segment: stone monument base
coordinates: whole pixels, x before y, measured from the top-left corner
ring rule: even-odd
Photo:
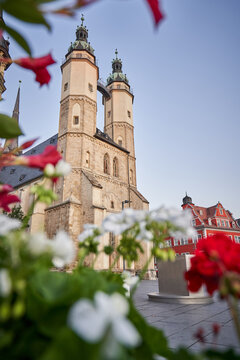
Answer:
[[[180,304],[197,304],[201,305],[213,303],[213,301],[212,297],[206,296],[188,296],[190,295],[184,296],[176,295],[153,292],[153,293],[147,293],[149,300],[157,302],[165,303]]]
[[[159,260],[157,264],[158,268],[158,283],[159,293],[148,293],[149,300],[169,303],[186,304],[208,304],[213,302],[213,298],[209,297],[204,288],[200,288],[198,292],[190,292],[187,287],[187,283],[184,278],[184,272],[190,268],[190,262],[192,255],[185,254],[180,256],[177,256],[174,262],[169,261],[165,262]]]

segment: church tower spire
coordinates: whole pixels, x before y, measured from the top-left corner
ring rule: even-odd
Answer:
[[[15,103],[14,108],[12,114],[12,118],[14,118],[19,125],[19,117],[20,99],[20,86],[21,82],[19,79],[19,85],[18,89]],[[13,139],[12,139],[10,143],[5,150],[7,152],[11,151],[17,148],[18,146],[18,137]],[[10,141],[5,140],[8,142]]]
[[[69,48],[64,61],[61,67],[62,75],[62,83],[60,107],[59,127],[58,138],[58,149],[65,160],[71,164],[73,171],[79,172],[81,168],[86,161],[81,150],[87,139],[94,136],[96,132],[97,96],[97,83],[99,76],[94,50],[88,40],[88,30],[84,22],[83,14],[81,20],[81,25],[76,28],[76,38]],[[59,200],[64,201],[69,198],[72,185],[67,182],[71,180],[66,179],[62,187],[59,181]],[[76,184],[76,189],[80,187],[80,183]],[[79,199],[79,192],[75,199]]]
[[[20,87],[21,81],[19,81],[19,85],[16,99],[15,104],[12,115],[12,119],[13,117],[17,122],[19,125],[19,116],[20,100]],[[11,148],[10,150],[18,147],[18,138],[15,138],[11,144]]]
[[[129,177],[131,185],[136,185],[135,151],[134,140],[133,111],[133,101],[134,97],[130,87],[128,79],[122,70],[122,60],[119,58],[117,48],[115,51],[115,57],[112,61],[112,72],[107,79],[107,88],[111,94],[111,98],[105,98],[104,101],[105,108],[104,131],[118,144],[129,151],[130,155],[130,160]]]

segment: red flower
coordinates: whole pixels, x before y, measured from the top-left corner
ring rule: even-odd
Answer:
[[[22,144],[19,149],[22,150],[24,150],[28,148],[34,144],[34,143],[37,139],[36,137],[36,139],[28,141]]]
[[[221,326],[217,323],[213,323],[212,326],[214,336],[217,337],[220,331]]]
[[[20,165],[37,168],[44,169],[47,164],[51,164],[55,166],[62,157],[56,149],[56,147],[52,145],[48,145],[44,150],[42,154],[26,156],[22,156],[16,157],[14,165]]]
[[[203,328],[199,328],[195,334],[194,333],[194,338],[195,338],[202,343],[203,343],[205,342],[204,337],[204,330]]]
[[[51,78],[51,77],[46,67],[50,65],[55,63],[55,62],[50,54],[47,55],[39,58],[22,58],[12,61],[21,67],[32,70],[36,75],[36,81],[40,83],[40,87],[44,84],[48,84]]]
[[[191,259],[191,267],[185,274],[185,278],[188,282],[188,289],[193,292],[197,292],[204,283],[206,285],[208,293],[212,295],[214,291],[219,289],[221,279],[227,276],[229,277],[232,272],[240,274],[240,245],[234,242],[224,235],[216,235],[214,236],[208,237],[199,241],[195,252],[195,256]]]
[[[0,185],[0,207],[4,209],[5,211],[10,212],[11,210],[8,205],[12,203],[20,202],[20,199],[15,195],[10,195],[8,194],[9,192],[14,190],[11,185],[5,184],[4,185]]]
[[[159,22],[163,20],[164,16],[161,10],[160,9],[159,0],[146,0],[148,4],[149,5],[153,15],[155,21],[155,25],[157,26]]]

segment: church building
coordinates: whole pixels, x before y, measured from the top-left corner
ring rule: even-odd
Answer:
[[[64,160],[70,163],[72,167],[71,173],[58,181],[54,186],[59,199],[47,208],[45,204],[37,204],[30,225],[30,231],[34,232],[44,229],[49,237],[53,237],[58,229],[64,229],[77,241],[78,235],[82,232],[84,224],[89,223],[100,225],[103,219],[111,213],[119,212],[125,207],[130,207],[136,209],[148,209],[149,203],[137,189],[135,148],[134,143],[133,108],[133,101],[134,97],[127,77],[122,71],[122,62],[116,50],[116,56],[112,62],[112,74],[108,77],[106,85],[99,81],[99,72],[94,51],[88,40],[88,31],[83,21],[76,31],[76,39],[69,48],[64,62],[61,66],[62,76],[62,84],[60,106],[59,126],[58,133],[25,153],[27,155],[41,153],[46,146],[50,144],[56,145]],[[23,210],[26,212],[33,199],[29,189],[32,185],[43,181],[41,170],[22,167],[12,166],[3,168],[0,174],[0,180],[13,186],[21,198]],[[103,132],[96,127],[97,107],[97,91],[100,91],[103,97],[104,111],[104,127]],[[108,256],[102,255],[95,268],[108,269],[114,257],[114,253],[109,261]],[[133,264],[132,270],[140,270],[150,252],[150,244],[144,244],[146,253],[137,263]],[[103,237],[103,246],[111,244],[117,246],[118,240],[110,234]],[[15,114],[19,113],[19,100],[20,92],[18,96],[14,110]],[[123,263],[121,259],[116,266],[116,270],[122,270]]]

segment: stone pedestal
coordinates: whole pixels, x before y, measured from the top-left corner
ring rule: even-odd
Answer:
[[[177,256],[175,262],[166,262],[158,261],[158,277],[159,293],[148,293],[149,300],[163,302],[171,303],[194,304],[207,304],[213,302],[212,297],[209,297],[202,287],[197,293],[190,292],[187,288],[187,283],[184,278],[184,272],[190,268],[190,258],[194,255],[180,255],[182,256]]]

